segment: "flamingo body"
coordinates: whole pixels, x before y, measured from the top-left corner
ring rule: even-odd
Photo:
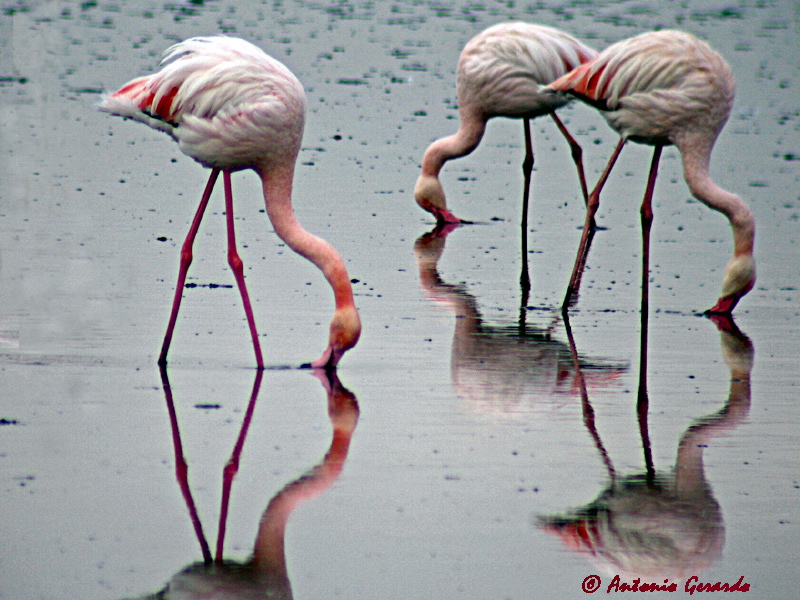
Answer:
[[[561,129],[554,111],[570,101],[567,95],[542,93],[543,86],[597,55],[596,51],[586,46],[568,34],[550,27],[520,22],[498,24],[488,28],[470,40],[462,50],[457,66],[456,87],[459,108],[460,126],[457,134],[437,140],[426,150],[422,164],[422,171],[415,188],[415,199],[422,208],[434,214],[438,222],[461,222],[447,207],[444,190],[439,181],[439,173],[448,160],[469,154],[477,147],[484,134],[487,121],[494,117],[522,118],[527,120],[551,113]],[[529,147],[530,156],[526,168],[528,177],[533,160],[532,151]],[[574,144],[565,129],[561,130],[572,144]]]
[[[706,43],[688,33],[672,30],[645,33],[610,46],[597,57],[551,83],[547,88],[557,93],[569,93],[600,109],[608,124],[622,136],[618,150],[628,140],[656,146],[650,182],[654,184],[660,147],[674,144],[681,154],[685,179],[694,196],[711,208],[726,215],[733,227],[734,255],[727,265],[719,301],[709,312],[729,313],[743,295],[752,289],[755,279],[755,263],[753,256],[755,225],[752,212],[739,197],[718,187],[709,176],[710,156],[717,137],[727,121],[735,95],[734,79],[730,68],[723,58]],[[593,194],[595,203],[599,202],[599,191],[616,159],[617,150]]]
[[[685,32],[671,30],[647,33],[612,45],[592,61],[587,62],[552,83],[549,88],[572,94],[601,108],[607,121],[620,135],[637,142],[649,144],[680,144],[681,137],[693,130],[700,130],[706,138],[715,139],[727,120],[735,95],[734,79],[729,65],[708,44]]]
[[[104,99],[100,106],[101,110],[132,119],[167,133],[177,141],[182,152],[207,167],[233,171],[259,166],[266,169],[276,161],[295,160],[299,151],[304,127],[306,100],[302,85],[288,68],[253,45],[241,39],[222,37],[191,38],[171,47],[164,53],[163,68],[158,73],[135,79]]]
[[[290,200],[295,166],[302,140],[306,109],[306,99],[302,85],[288,68],[250,43],[240,39],[220,36],[193,38],[174,45],[165,51],[160,72],[132,80],[117,91],[103,97],[98,109],[132,119],[167,133],[177,141],[182,152],[213,171],[182,251],[178,285],[160,362],[165,363],[187,269],[192,258],[191,247],[216,178],[220,171],[224,174],[229,247],[229,262],[235,273],[247,315],[259,368],[263,366],[257,334],[244,282],[241,260],[236,252],[233,225],[233,210],[230,173],[251,168],[261,177],[268,215],[278,235],[296,252],[313,262],[323,273],[333,289],[337,309],[331,323],[328,349],[311,367],[334,367],[344,352],[356,344],[362,328],[354,303],[350,280],[341,257],[331,245],[306,231],[295,218]]]
[[[511,22],[491,26],[470,40],[463,49],[458,62],[456,83],[459,106],[466,104],[485,117],[534,118],[551,112],[567,103],[569,99],[566,95],[557,97],[540,93],[543,86],[596,56],[597,52],[581,43],[569,34],[551,27],[520,22]]]

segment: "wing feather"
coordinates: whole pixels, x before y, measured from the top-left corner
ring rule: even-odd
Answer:
[[[306,104],[302,85],[284,65],[244,40],[219,36],[190,39],[172,46],[164,52],[161,70],[153,75],[137,78],[102,100],[99,109],[118,115],[131,118],[168,133],[177,140],[182,151],[205,165],[232,170],[248,167],[268,159],[271,147],[289,148],[289,156],[294,145],[294,155],[298,151],[303,129]]]
[[[605,50],[595,59],[559,78],[548,86],[551,90],[569,93],[604,111],[609,123],[623,135],[646,140],[672,141],[676,131],[696,126],[721,128],[729,114],[734,94],[733,76],[725,60],[704,42],[685,32],[666,30],[657,32],[650,32],[616,43]]]

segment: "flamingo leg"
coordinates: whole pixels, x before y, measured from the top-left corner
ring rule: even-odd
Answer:
[[[650,443],[647,417],[649,402],[647,383],[649,308],[649,269],[651,224],[653,220],[652,201],[660,158],[662,146],[657,145],[654,150],[647,185],[640,212],[642,231],[642,264],[640,354],[639,385],[637,397],[637,412],[645,459],[648,482],[652,482],[655,476]]]
[[[223,470],[223,478],[221,504],[215,558],[215,562],[222,563],[230,495],[233,481],[238,471],[241,455],[259,393],[264,369],[258,369],[256,374],[246,412],[241,424],[239,434],[231,455]]]
[[[243,263],[236,249],[232,191],[230,173],[225,170],[223,177],[225,195],[226,217],[228,244],[228,262],[234,274],[241,297],[253,344],[258,369],[264,368],[261,350],[252,309],[244,278]]]
[[[569,308],[577,301],[581,279],[591,243],[595,230],[594,218],[599,207],[600,193],[626,141],[625,137],[620,139],[605,169],[587,200],[586,217],[581,239],[572,274],[562,306],[562,314],[566,314]]]
[[[588,189],[586,181],[582,157],[583,152],[581,147],[567,129],[555,112],[552,112],[551,115],[556,125],[567,141],[571,149],[572,158],[575,163],[578,173],[582,194],[585,204],[588,204]]]
[[[202,526],[190,488],[188,478],[188,465],[184,455],[179,427],[170,384],[165,366],[161,365],[160,371],[171,427],[175,460],[176,477],[189,512],[190,516],[201,550],[206,565],[211,564],[212,560],[209,546],[204,534]]]
[[[171,342],[181,302],[188,270],[193,258],[192,251],[193,244],[214,186],[220,171],[214,167],[211,173],[199,205],[181,249],[178,278],[175,290],[171,312],[158,362],[162,366],[167,365],[167,356]]]
[[[528,224],[529,202],[531,178],[532,169],[534,164],[534,157],[529,118],[523,118],[526,154],[522,166],[524,178],[524,184],[521,223],[521,267],[520,284],[524,299],[526,298],[531,286],[528,265]]]
[[[568,340],[572,362],[575,373],[575,379],[579,385],[581,398],[583,421],[594,442],[595,446],[599,452],[602,460],[607,469],[612,485],[615,481],[616,473],[608,453],[600,437],[596,427],[594,411],[589,399],[587,387],[580,364],[580,359],[569,319],[569,315],[565,312],[563,320]]]
[[[647,350],[648,346],[647,319],[644,305],[642,308],[642,330],[640,336],[640,362],[639,385],[637,395],[637,416],[645,461],[647,480],[648,484],[652,484],[655,478],[655,471],[652,457],[651,442],[650,444],[648,421],[649,399],[647,384]]]
[[[642,293],[642,321],[643,329],[646,328],[649,303],[649,268],[650,246],[650,235],[653,218],[652,201],[660,158],[663,146],[659,145],[655,147],[652,160],[646,189],[640,211],[642,231],[642,281],[641,285]]]

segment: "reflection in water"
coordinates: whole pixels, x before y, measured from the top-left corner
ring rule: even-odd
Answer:
[[[517,324],[490,325],[483,322],[476,299],[463,286],[443,282],[436,268],[444,250],[446,237],[456,226],[451,225],[437,228],[417,239],[414,248],[420,281],[427,298],[446,308],[456,316],[451,358],[451,377],[456,392],[479,409],[506,414],[545,405],[557,405],[578,395],[578,386],[575,370],[568,345],[551,337],[551,329],[538,329],[527,325],[524,294]],[[628,367],[626,363],[593,359],[581,359],[580,366],[584,377],[590,386],[600,388],[615,384]]]
[[[538,522],[543,529],[558,536],[568,548],[587,554],[600,568],[623,577],[678,578],[708,567],[720,558],[725,536],[722,512],[704,475],[703,452],[711,440],[738,426],[748,415],[751,397],[750,380],[754,351],[750,339],[738,330],[730,317],[713,318],[720,332],[722,353],[731,375],[729,395],[726,403],[718,412],[699,419],[687,429],[679,442],[675,467],[671,473],[658,473],[653,469],[647,432],[647,398],[645,376],[641,380],[638,409],[640,431],[644,448],[646,472],[618,478],[600,443],[601,454],[609,469],[611,483],[592,503],[564,515],[541,517]],[[587,419],[591,433],[599,443],[592,419]],[[646,334],[643,338],[642,357],[647,355]],[[585,409],[591,411],[588,396],[584,395]],[[573,337],[566,320],[571,343]]]
[[[331,445],[323,460],[302,476],[287,485],[270,500],[258,526],[252,556],[247,562],[241,563],[223,559],[223,549],[229,497],[232,482],[238,468],[239,460],[255,405],[264,371],[257,371],[250,400],[237,441],[223,475],[223,491],[216,551],[213,560],[195,507],[188,483],[188,468],[183,456],[179,429],[166,370],[162,370],[162,381],[171,422],[176,460],[176,475],[194,526],[203,556],[203,561],[192,564],[174,576],[161,592],[143,597],[149,599],[165,599],[198,600],[202,599],[237,600],[260,598],[287,600],[293,598],[286,562],[284,540],[287,523],[294,510],[304,501],[322,493],[330,487],[342,471],[359,415],[358,405],[354,394],[341,385],[335,371],[326,372],[315,369],[313,374],[322,382],[328,397],[328,411],[333,430]]]

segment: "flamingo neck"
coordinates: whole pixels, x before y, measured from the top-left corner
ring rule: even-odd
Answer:
[[[309,260],[320,269],[334,291],[336,310],[354,307],[354,300],[349,278],[344,263],[336,250],[326,241],[306,231],[295,217],[291,200],[294,166],[288,165],[256,172],[261,176],[267,214],[277,234],[293,251]]]
[[[724,214],[729,220],[733,231],[734,245],[734,256],[752,255],[754,247],[755,225],[753,213],[740,197],[719,187],[711,178],[709,172],[710,157],[714,142],[696,138],[675,141],[682,155],[685,179],[693,195],[707,206]]]
[[[722,352],[731,374],[728,400],[724,408],[712,415],[702,418],[687,430],[679,444],[676,463],[676,485],[679,495],[686,496],[694,492],[707,493],[705,479],[703,473],[703,451],[714,437],[721,436],[739,426],[748,416],[751,403],[751,391],[750,382],[753,356],[752,345],[749,339],[722,331],[721,336]]]
[[[442,138],[432,143],[426,151],[422,163],[422,175],[437,177],[445,163],[449,160],[467,155],[473,151],[479,144],[485,131],[486,120],[466,111],[461,111],[459,129],[456,134]]]
[[[298,506],[305,501],[317,497],[328,489],[338,477],[343,469],[347,456],[353,431],[343,431],[335,428],[330,448],[322,462],[300,478],[290,483],[272,498],[262,516],[254,547],[253,564],[262,571],[269,571],[286,576],[285,535],[289,518]]]

